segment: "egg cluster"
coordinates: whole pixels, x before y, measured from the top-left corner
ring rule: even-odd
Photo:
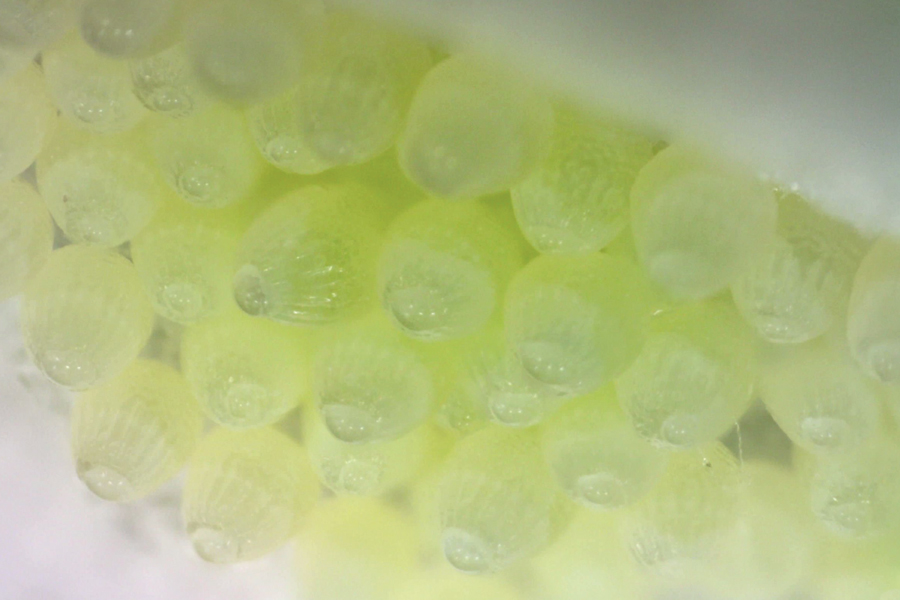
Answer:
[[[900,437],[900,239],[870,238],[816,210],[800,196],[685,146],[650,138],[610,117],[560,99],[479,56],[446,52],[359,15],[326,9],[316,0],[1,0],[0,16],[0,298],[22,294],[21,324],[28,353],[45,375],[77,393],[72,412],[72,452],[78,476],[98,497],[121,502],[143,498],[187,466],[183,495],[184,528],[200,557],[218,563],[256,559],[296,537],[301,578],[311,599],[644,599],[677,586],[729,598],[879,599],[900,590]],[[154,330],[178,347],[173,357],[152,353]]]

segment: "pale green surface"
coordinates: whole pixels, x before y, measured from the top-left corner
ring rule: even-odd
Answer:
[[[440,526],[440,543],[446,560],[463,573],[480,574],[497,571],[536,553],[548,544],[564,525],[571,509],[542,461],[539,444],[534,434],[495,427],[489,427],[458,442],[439,473],[435,495],[436,511]]]
[[[350,598],[364,598],[372,600],[393,600],[391,593],[416,573],[420,550],[420,541],[414,524],[404,512],[379,499],[342,497],[327,500],[317,506],[297,539],[295,556],[298,567],[302,597],[311,600],[346,600]]]
[[[42,53],[42,63],[49,91],[57,107],[65,117],[81,128],[103,134],[123,132],[135,127],[148,113],[131,91],[132,85],[127,63],[111,59],[95,52],[73,31],[59,42]]]
[[[338,439],[352,443],[363,443],[396,438],[422,424],[434,410],[435,386],[433,370],[422,354],[420,345],[408,340],[399,332],[393,329],[384,317],[376,313],[372,318],[326,334],[317,352],[313,369],[313,387],[317,409],[328,430]]]
[[[233,284],[236,302],[248,314],[263,316],[278,322],[299,325],[320,325],[358,314],[371,303],[374,290],[376,254],[381,241],[378,226],[378,213],[387,203],[366,187],[355,184],[325,186],[310,186],[297,189],[279,199],[255,220],[243,238],[238,251]]]
[[[54,231],[52,219],[41,198],[30,184],[17,179],[5,184],[0,185],[0,299],[4,299],[17,295],[23,290],[26,280],[38,272],[49,256],[53,246]]]
[[[652,332],[639,356],[615,383],[619,401],[638,433],[655,445],[664,448],[686,448],[714,441],[734,424],[750,405],[756,373],[751,334],[732,306],[722,301],[714,300],[701,303],[684,305],[655,317],[651,326]]]
[[[39,189],[57,224],[72,242],[111,247],[119,245],[131,239],[149,222],[162,202],[171,195],[143,148],[140,131],[102,136],[85,132],[68,123],[60,123],[55,134],[42,151],[37,161],[37,181]]]
[[[462,337],[477,332],[495,315],[508,282],[524,261],[518,242],[497,220],[487,207],[474,203],[458,204],[437,200],[426,200],[405,211],[391,223],[379,263],[378,286],[382,306],[397,327],[411,337],[427,341],[438,341]]]
[[[181,374],[162,363],[139,359],[130,365],[114,379],[78,396],[72,411],[72,451],[79,478],[99,497],[119,502],[128,502],[146,496],[176,474],[187,461],[200,437],[203,419],[200,408]]]
[[[90,388],[117,375],[137,356],[150,334],[153,322],[153,311],[139,278],[130,262],[115,252],[84,246],[69,246],[53,252],[43,269],[27,283],[22,306],[21,325],[26,348],[37,366],[51,379],[62,386],[74,389]]]
[[[602,249],[620,234],[628,222],[629,191],[639,171],[652,157],[653,141],[616,124],[607,122],[568,107],[558,107],[555,111],[555,128],[549,151],[537,169],[510,190],[518,223],[527,239],[538,252],[553,254],[586,254]]]
[[[445,566],[430,569],[412,578],[399,587],[390,597],[391,600],[521,600],[526,597],[507,581],[498,578],[482,577],[474,577],[454,572]]]
[[[51,133],[57,119],[39,68],[34,64],[21,69],[16,75],[4,80],[0,79],[0,182],[9,181],[27,169],[37,156],[46,139]]]
[[[236,429],[260,427],[277,421],[309,395],[309,376],[308,367],[311,357],[311,349],[308,342],[296,330],[261,319],[252,318],[231,308],[220,317],[209,319],[188,327],[183,334],[181,346],[181,368],[195,395],[208,416],[221,425]]]
[[[614,510],[633,503],[653,487],[665,469],[667,456],[637,435],[618,405],[614,389],[608,386],[596,392],[573,401],[542,425],[541,436],[544,455],[558,483],[573,500],[589,508],[601,510]]]
[[[506,190],[535,168],[548,147],[553,129],[552,110],[548,102],[528,85],[470,55],[458,55],[441,62],[427,74],[415,95],[398,148],[400,162],[409,178],[431,194],[451,199],[468,199]]]
[[[182,518],[195,550],[205,560],[216,563],[231,563],[256,559],[274,550],[289,540],[297,531],[303,519],[313,507],[320,493],[318,481],[301,447],[282,433],[269,428],[240,432],[217,429],[203,438],[190,461],[182,499]]]
[[[773,193],[751,176],[729,166],[708,162],[689,149],[672,145],[658,154],[641,170],[631,191],[631,219],[634,238],[640,259],[652,279],[677,299],[696,300],[712,296],[726,288],[749,268],[754,257],[765,249],[775,231],[777,211]]]
[[[205,107],[177,120],[157,118],[148,123],[148,134],[155,161],[169,186],[185,201],[204,208],[220,208],[239,202],[247,196],[263,172],[263,163],[248,132],[244,115],[238,110],[222,104],[214,104]]]
[[[647,334],[650,292],[637,269],[624,260],[601,254],[580,257],[540,256],[531,262],[514,277],[506,296],[504,314],[506,336],[510,351],[529,375],[549,391],[562,396],[573,396],[591,392],[621,374],[639,353]]]
[[[768,248],[755,257],[749,269],[731,285],[732,296],[741,314],[756,330],[761,337],[773,343],[800,343],[817,337],[842,320],[846,309],[854,274],[868,246],[867,241],[849,225],[821,213],[802,198],[794,194],[780,194],[777,231]]]
[[[132,259],[158,314],[172,321],[187,324],[217,315],[234,306],[231,287],[234,257],[246,216],[243,211],[234,209],[213,211],[195,208],[175,200],[160,210],[152,222],[133,239],[131,245]]]
[[[864,259],[856,275],[850,300],[847,331],[848,341],[852,353],[860,367],[870,375],[885,382],[893,384],[900,382],[900,242],[896,238],[884,237],[874,245]]]

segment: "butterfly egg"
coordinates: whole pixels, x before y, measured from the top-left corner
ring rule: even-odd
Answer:
[[[234,298],[243,311],[253,316],[263,316],[278,322],[297,325],[322,325],[356,314],[371,304],[375,282],[376,258],[381,241],[378,211],[387,207],[387,201],[372,190],[357,184],[336,184],[325,186],[309,186],[289,193],[279,199],[254,221],[240,242],[233,282]]]
[[[640,260],[653,279],[677,299],[700,299],[715,295],[731,284],[749,268],[754,257],[765,250],[775,231],[777,211],[774,195],[761,183],[743,173],[734,171],[729,167],[708,163],[685,148],[670,146],[655,156],[639,173],[631,192],[631,224]]]
[[[52,252],[45,265],[26,285],[22,306],[21,323],[25,346],[37,367],[56,383],[71,389],[86,389],[110,379],[120,373],[138,354],[150,335],[153,323],[153,310],[132,264],[122,256],[109,250],[73,245]]]
[[[127,63],[98,54],[73,32],[61,41],[42,53],[42,65],[50,95],[63,116],[83,129],[102,134],[118,133],[130,130],[149,114],[133,94],[130,73]]]
[[[588,393],[609,382],[623,372],[639,353],[647,333],[650,291],[638,270],[627,261],[599,254],[576,257],[541,255],[515,275],[506,294],[504,313],[506,336],[510,351],[533,380],[554,394],[571,397]]]
[[[312,600],[345,600],[349,598],[365,598],[369,600],[393,600],[393,591],[415,574],[419,555],[418,531],[408,516],[395,506],[379,499],[348,497],[344,496],[322,502],[313,510],[297,539],[295,555],[298,568],[298,580],[302,583],[303,597]]]
[[[204,320],[187,328],[183,334],[181,346],[181,368],[195,395],[208,416],[221,425],[234,429],[254,428],[274,423],[299,404],[309,392],[309,344],[298,331],[260,319],[255,319],[231,309],[220,317]]]
[[[491,426],[458,442],[443,467],[437,485],[435,497],[443,553],[448,562],[461,572],[475,574],[498,571],[521,559],[532,556],[548,544],[569,518],[569,505],[543,463],[539,444],[534,434]]]
[[[887,402],[889,394],[878,382],[872,381],[857,369],[850,357],[828,340],[816,340],[800,346],[769,350],[762,359],[758,388],[760,396],[773,418],[792,441],[806,451],[816,453],[845,453],[860,445],[872,437],[879,428],[882,405]]]
[[[324,10],[321,0],[257,0],[250,2],[243,0],[203,0],[186,17],[183,30],[186,47],[197,77],[209,91],[227,100],[241,102],[252,102],[285,91],[298,82],[300,75],[310,62],[320,43],[324,27]]]
[[[637,432],[658,447],[682,449],[713,441],[730,429],[750,405],[756,373],[751,333],[731,305],[719,300],[684,305],[655,317],[651,326],[652,332],[638,357],[615,383],[620,404],[629,417]]]
[[[530,561],[532,579],[528,585],[537,591],[536,597],[558,600],[642,600],[655,597],[647,594],[646,574],[640,571],[622,543],[618,529],[618,522],[611,513],[577,509],[574,514],[571,522],[553,543]]]
[[[42,199],[30,184],[18,179],[0,185],[0,301],[21,293],[27,280],[40,270],[47,260],[53,247],[54,229],[51,217]]]
[[[900,295],[900,240],[884,237],[876,242],[863,260],[855,276],[849,305],[847,331],[848,342],[853,356],[862,369],[870,375],[886,383],[900,383]]]
[[[721,443],[715,442],[706,446],[672,454],[665,472],[654,488],[626,513],[622,525],[628,548],[638,564],[654,573],[669,578],[676,578],[687,572],[698,561],[702,563],[715,553],[737,518],[739,497],[742,487],[742,475],[736,460]]]
[[[507,190],[536,168],[549,144],[553,126],[553,111],[547,101],[528,86],[470,55],[458,55],[442,61],[426,75],[414,96],[404,130],[398,143],[400,162],[410,179],[435,196],[453,199],[471,198]]]
[[[233,304],[231,288],[234,255],[243,229],[242,223],[243,211],[231,209],[212,211],[192,207],[180,202],[173,202],[163,207],[151,222],[132,241],[130,246],[132,259],[158,314],[177,323],[189,324],[220,313]]]
[[[120,375],[100,386],[78,396],[72,411],[72,450],[79,478],[97,495],[103,499],[121,502],[131,501],[149,494],[177,473],[189,458],[201,434],[203,421],[200,409],[183,377],[175,370],[158,362],[139,359],[127,367]]]
[[[543,253],[584,254],[597,251],[605,247],[622,232],[628,222],[628,195],[638,172],[652,157],[653,144],[650,140],[615,124],[605,122],[571,109],[561,107],[555,111],[555,127],[548,154],[535,170],[511,189],[514,210],[522,232],[534,248]]]
[[[338,12],[328,15],[323,46],[303,78],[299,89],[300,109],[299,125],[311,149],[328,164],[333,166],[362,163],[375,157],[392,146],[399,133],[417,85],[431,64],[430,50],[421,41],[398,34],[372,22],[347,13]]]
[[[205,208],[221,208],[235,203],[246,197],[262,174],[264,163],[260,158],[248,131],[244,115],[238,110],[222,104],[210,104],[202,110],[177,120],[158,118],[151,121],[149,129],[150,144],[157,164],[169,186],[189,203]]]
[[[420,347],[405,338],[381,318],[371,318],[361,324],[354,324],[326,334],[318,350],[313,367],[313,387],[317,409],[328,431],[339,440],[350,443],[367,443],[395,438],[413,430],[429,418],[434,408],[435,398],[434,377],[427,358]]]
[[[731,290],[735,303],[742,315],[766,341],[776,343],[801,343],[825,333],[835,321],[841,320],[846,309],[853,278],[868,244],[852,227],[818,211],[802,198],[794,194],[783,194],[778,199],[778,226],[769,248],[761,252],[753,259],[751,267],[732,284]]]
[[[4,0],[0,5],[0,46],[14,50],[29,51],[33,54],[51,44],[64,35],[76,22],[84,0]]]
[[[408,209],[391,223],[379,263],[378,284],[382,306],[397,327],[411,337],[425,341],[439,341],[466,336],[480,330],[495,313],[509,279],[522,266],[523,258],[516,239],[495,220],[487,208],[475,203],[453,204],[438,200],[427,200]]]
[[[39,67],[33,64],[24,68],[17,74],[4,81],[0,81],[0,181],[7,182],[26,170],[37,157],[45,140],[49,136],[56,121],[56,114],[47,92]]]
[[[177,36],[183,9],[189,3],[179,0],[88,0],[81,13],[80,30],[82,38],[97,52],[118,58],[151,54],[168,46],[175,42]]]
[[[612,510],[631,504],[648,492],[661,476],[666,466],[667,456],[638,436],[619,407],[612,386],[606,386],[600,390],[571,402],[542,426],[541,436],[545,459],[558,483],[574,501],[593,509]]]
[[[151,56],[133,59],[129,63],[133,93],[146,108],[152,112],[175,118],[185,117],[204,108],[211,100],[202,88],[193,72],[183,44],[179,42]]]
[[[900,505],[897,501],[900,490],[900,450],[894,441],[877,437],[855,450],[815,458],[810,484],[810,505],[815,516],[828,531],[837,536],[847,538],[863,538],[879,536],[895,531],[900,523]]]
[[[819,557],[818,545],[822,542],[817,534],[815,522],[806,505],[805,492],[796,474],[783,466],[761,461],[751,461],[743,463],[745,485],[738,500],[737,518],[728,535],[724,536],[710,567],[702,572],[702,579],[720,598],[787,598],[792,590],[799,589],[809,578]]]
[[[141,147],[140,131],[116,135],[99,136],[82,131],[69,124],[61,123],[56,132],[38,158],[36,168],[38,187],[56,223],[72,242],[110,247],[117,246],[131,239],[150,221],[164,199],[171,194]]]
[[[231,563],[259,558],[278,548],[295,534],[304,518],[312,509],[320,494],[318,482],[301,447],[284,434],[270,428],[239,432],[222,429],[215,430],[201,440],[189,463],[182,500],[182,515],[186,530],[198,555],[205,560],[215,563]]]
[[[335,438],[324,423],[317,416],[305,420],[304,441],[312,464],[324,486],[340,495],[372,496],[386,493],[409,481],[438,456],[442,441],[437,431],[429,425],[423,425],[396,439],[359,444],[351,444]]]
[[[498,577],[472,577],[455,571],[446,566],[434,567],[411,578],[398,587],[396,591],[390,595],[390,600],[454,600],[458,599],[475,600],[525,600],[526,596],[509,581]]]

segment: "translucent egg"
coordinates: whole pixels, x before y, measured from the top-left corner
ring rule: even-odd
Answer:
[[[129,63],[134,94],[145,107],[153,112],[172,117],[185,117],[205,107],[210,101],[193,72],[183,45],[179,43],[152,56],[133,60]]]
[[[304,129],[304,109],[299,88],[293,89],[253,105],[247,109],[247,117],[250,130],[259,151],[269,163],[286,172],[307,175],[320,173],[334,166],[312,149]]]
[[[634,502],[651,489],[665,469],[667,457],[638,436],[618,407],[614,390],[608,386],[596,392],[573,401],[542,426],[542,443],[546,460],[558,483],[574,501],[593,509],[610,510],[620,508]]]
[[[250,102],[285,91],[298,82],[300,75],[312,59],[323,33],[323,6],[321,0],[212,0],[202,3],[187,16],[183,30],[186,46],[196,74],[206,88],[217,95],[231,101]]]
[[[0,185],[0,301],[19,294],[23,290],[26,280],[34,275],[44,264],[49,256],[53,246],[54,234],[53,222],[41,198],[31,185],[21,180],[15,180]]]
[[[724,446],[716,442],[708,446],[672,454],[662,479],[638,504],[625,515],[623,531],[632,555],[639,565],[655,573],[668,577],[678,577],[714,555],[728,535],[738,516],[738,504],[742,483],[742,474],[737,462]]]
[[[507,292],[504,313],[506,336],[510,350],[533,380],[559,395],[575,396],[590,392],[621,374],[637,356],[646,338],[649,316],[649,291],[636,268],[626,261],[600,254],[579,257],[540,255],[514,277]]]
[[[441,439],[437,432],[428,425],[421,426],[397,439],[360,444],[351,444],[335,438],[324,423],[318,417],[312,417],[304,421],[304,439],[312,464],[324,486],[341,495],[371,496],[384,494],[408,482],[437,457]]]
[[[281,323],[300,325],[324,324],[358,313],[371,303],[375,286],[376,259],[381,240],[376,213],[384,202],[368,189],[355,184],[325,186],[309,186],[283,196],[257,218],[242,239],[238,252],[233,286],[235,299],[242,310],[251,315],[265,317]]]
[[[27,283],[22,306],[21,325],[26,349],[39,369],[58,384],[73,389],[86,389],[110,379],[120,373],[138,354],[151,333],[153,322],[153,311],[136,272],[129,261],[113,251],[84,246],[68,246],[52,252],[44,268]]]
[[[528,86],[468,55],[458,55],[441,62],[426,75],[414,97],[398,147],[400,162],[410,179],[435,196],[454,199],[471,198],[509,189],[536,168],[548,147],[553,129],[553,112],[548,102]]]
[[[885,393],[878,383],[870,380],[856,368],[850,357],[827,340],[817,340],[800,346],[766,352],[762,365],[758,388],[761,397],[769,412],[781,428],[795,444],[807,451],[815,453],[847,453],[872,437],[878,429],[882,404],[886,402]]]
[[[97,495],[103,499],[124,502],[135,500],[150,493],[176,474],[190,457],[202,431],[202,414],[187,384],[178,372],[162,363],[139,359],[110,381],[79,396],[72,410],[72,450],[79,478]]]
[[[390,596],[390,600],[523,600],[524,596],[508,581],[495,577],[471,577],[444,567],[430,569],[404,583]]]
[[[127,131],[137,125],[148,113],[132,92],[131,76],[127,64],[98,54],[75,34],[71,34],[63,40],[42,53],[42,63],[48,88],[55,104],[64,116],[83,129],[105,134]]]
[[[494,314],[510,278],[522,265],[523,257],[517,241],[493,216],[486,207],[474,203],[452,204],[436,200],[419,203],[398,216],[388,229],[388,239],[382,252],[379,266],[378,285],[383,308],[398,328],[411,337],[426,341],[446,340],[471,334],[481,329]]]
[[[37,180],[39,189],[57,224],[72,242],[111,247],[119,245],[131,239],[151,220],[162,201],[170,195],[164,183],[141,146],[141,139],[132,133],[104,136],[89,134],[63,122],[37,160]]]
[[[219,428],[202,439],[190,461],[182,499],[182,517],[195,551],[202,559],[215,563],[231,563],[259,558],[281,546],[295,534],[303,519],[313,507],[320,494],[318,482],[301,447],[285,435],[273,429],[266,428],[251,431],[237,432]]]
[[[708,163],[685,148],[671,146],[655,156],[640,172],[631,191],[631,223],[639,257],[652,279],[678,299],[702,299],[722,291],[750,268],[753,258],[765,250],[775,231],[777,211],[774,195],[761,183],[742,173],[734,172],[728,167]]]
[[[628,415],[636,431],[656,446],[664,448],[686,448],[713,441],[732,427],[750,405],[756,373],[751,334],[731,305],[720,300],[683,306],[657,316],[652,325],[653,332],[636,360],[616,382],[619,403]]]
[[[181,355],[181,368],[195,395],[208,416],[221,425],[235,429],[259,427],[275,422],[298,405],[302,398],[309,393],[309,348],[297,331],[264,320],[252,318],[233,310],[219,317],[202,321],[187,328],[182,336]]]
[[[753,259],[751,268],[736,280],[731,287],[733,298],[742,315],[765,340],[775,343],[800,343],[814,338],[826,332],[845,312],[854,274],[864,254],[867,243],[852,227],[819,212],[798,196],[789,193],[779,199],[778,230],[769,248]]]
[[[166,47],[175,41],[180,21],[182,6],[187,3],[177,0],[88,0],[83,9],[81,16],[80,28],[83,39],[96,51],[116,58],[149,54]]]
[[[363,324],[346,327],[336,332],[329,332],[318,351],[313,368],[313,386],[317,408],[325,425],[334,437],[344,442],[361,443],[396,438],[412,430],[424,422],[434,409],[435,393],[433,374],[420,350],[381,319],[373,319]]]
[[[346,497],[338,497],[319,504],[311,515],[297,539],[295,556],[298,566],[298,579],[302,582],[303,597],[318,600],[345,600],[353,598],[364,598],[368,600],[393,600],[393,591],[414,575],[419,557],[419,541],[415,525],[395,506],[377,499]]]
[[[181,119],[155,119],[150,125],[150,142],[156,162],[169,186],[188,202],[204,208],[221,208],[232,204],[246,197],[262,174],[264,163],[260,158],[247,128],[244,116],[240,111],[221,104],[214,104]]]
[[[0,181],[7,182],[26,170],[36,158],[56,121],[56,114],[48,95],[39,69],[36,65],[32,65],[5,81],[0,81]]]
[[[900,449],[891,441],[877,439],[853,452],[836,453],[817,458],[810,485],[810,500],[813,513],[824,526],[835,535],[848,538],[862,538],[882,535],[895,530],[900,523],[900,504],[896,501],[900,494]]]
[[[605,123],[585,114],[566,108],[555,110],[555,129],[548,154],[537,169],[511,189],[511,193],[517,220],[525,237],[541,253],[583,254],[597,251],[605,247],[622,232],[628,222],[629,193],[638,172],[652,157],[653,144],[650,140],[617,125]]]
[[[231,286],[234,258],[238,242],[243,231],[243,211],[229,209],[212,211],[192,207],[179,201],[167,205],[159,211],[153,221],[131,241],[131,257],[158,314],[175,322],[186,324],[198,321],[220,313],[233,304]]]
[[[44,48],[58,39],[76,22],[83,0],[4,0],[0,5],[0,45],[8,48],[35,52]]]
[[[535,436],[529,433],[494,427],[490,427],[465,438],[456,445],[442,469],[437,486],[435,498],[441,533],[441,546],[445,557],[452,566],[465,573],[476,574],[498,571],[521,559],[533,555],[547,545],[568,519],[570,511],[566,500],[542,461],[540,446]]]
[[[328,18],[322,50],[303,77],[299,90],[300,110],[300,127],[311,149],[330,165],[358,164],[371,159],[388,149],[394,142],[400,130],[417,84],[431,65],[430,51],[421,41],[398,34],[370,21],[345,13],[332,13]]]
[[[884,237],[875,243],[861,264],[854,280],[848,314],[847,337],[854,358],[864,371],[883,382],[895,384],[900,382],[900,240]]]

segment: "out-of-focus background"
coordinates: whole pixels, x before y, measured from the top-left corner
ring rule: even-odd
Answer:
[[[443,39],[450,47],[482,50],[589,103],[597,103],[662,135],[726,155],[803,192],[826,209],[868,229],[900,232],[900,2],[894,0],[385,0],[332,0],[331,4],[353,4]],[[29,366],[17,330],[15,300],[0,304],[0,558],[0,597],[12,600],[149,599],[184,600],[279,600],[296,597],[287,550],[256,563],[234,567],[207,566],[194,556],[179,528],[177,482],[148,499],[126,507],[96,501],[76,480],[67,449],[67,397]]]

